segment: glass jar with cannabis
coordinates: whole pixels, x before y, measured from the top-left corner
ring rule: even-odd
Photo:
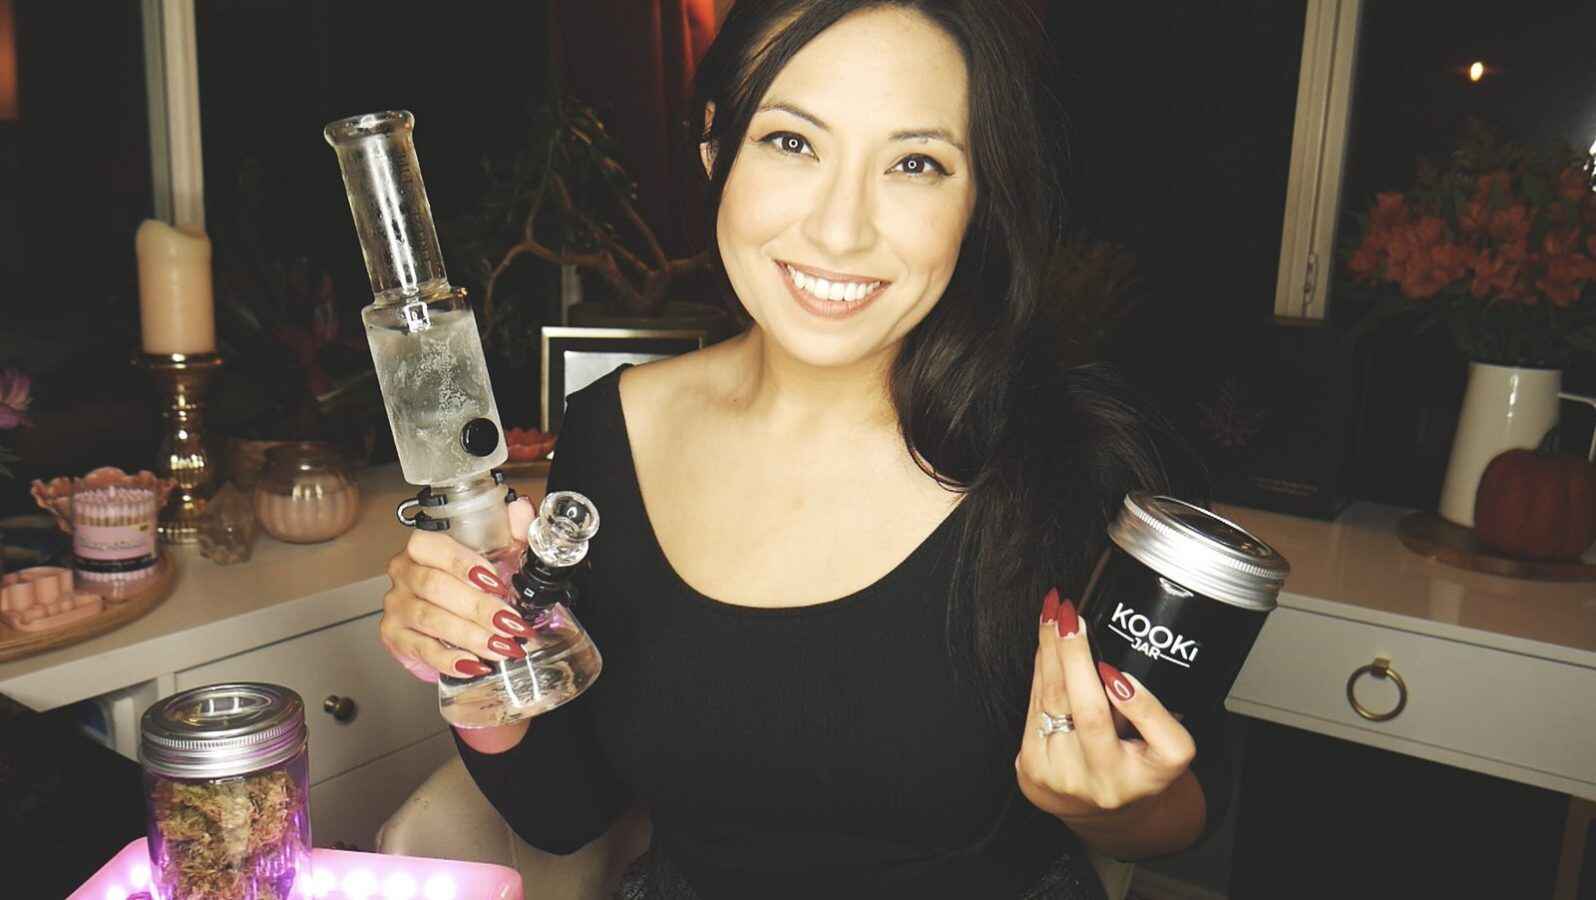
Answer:
[[[308,744],[303,702],[296,691],[262,682],[208,685],[181,692],[150,707],[141,720],[140,760],[143,765],[152,889],[161,900],[288,900],[298,879],[309,879],[311,842],[308,803]]]

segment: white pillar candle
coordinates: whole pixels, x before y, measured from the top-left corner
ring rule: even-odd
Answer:
[[[216,351],[210,242],[203,232],[187,229],[177,229],[157,220],[146,220],[139,228],[136,237],[140,292],[140,314],[143,352],[151,354],[202,354]]]

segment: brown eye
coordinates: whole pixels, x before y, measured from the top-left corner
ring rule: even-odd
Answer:
[[[905,158],[894,169],[914,177],[933,176],[946,176],[949,172],[935,160],[928,156],[916,154]]]
[[[766,144],[783,153],[794,155],[814,155],[805,138],[790,132],[775,132],[761,139],[759,143]]]

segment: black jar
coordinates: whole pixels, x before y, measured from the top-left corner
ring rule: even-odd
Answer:
[[[1099,559],[1079,605],[1097,659],[1135,677],[1172,712],[1183,718],[1211,710],[1228,694],[1288,574],[1290,565],[1279,553],[1241,527],[1205,509],[1168,496],[1136,491],[1125,498],[1122,510],[1108,530],[1110,544]]]

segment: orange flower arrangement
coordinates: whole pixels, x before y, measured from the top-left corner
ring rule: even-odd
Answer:
[[[1478,121],[1470,123],[1445,168],[1421,160],[1415,186],[1405,193],[1380,193],[1368,213],[1358,217],[1358,233],[1348,251],[1345,265],[1354,283],[1382,291],[1369,324],[1400,315],[1420,315],[1427,325],[1445,321],[1460,349],[1474,360],[1510,365],[1561,366],[1576,352],[1596,352],[1596,218],[1596,196],[1592,156],[1565,146],[1530,147],[1502,142]]]

